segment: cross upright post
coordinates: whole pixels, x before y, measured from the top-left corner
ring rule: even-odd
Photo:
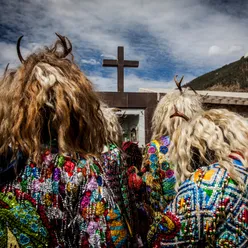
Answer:
[[[117,78],[118,92],[124,92],[124,67],[138,67],[139,65],[139,61],[136,61],[124,60],[124,47],[118,47],[118,59],[116,60],[103,59],[103,66],[108,67],[117,67],[118,76]]]

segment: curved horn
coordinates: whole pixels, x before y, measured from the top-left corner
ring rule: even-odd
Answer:
[[[22,56],[20,50],[20,46],[21,40],[23,37],[23,35],[19,37],[17,43],[17,52],[20,62],[23,64],[25,61]]]
[[[175,113],[170,116],[170,118],[177,117],[181,117],[187,121],[189,121],[189,118],[184,114],[178,111],[177,107],[175,106],[177,105],[174,105]]]
[[[180,92],[182,93],[182,88],[181,84],[183,80],[184,76],[183,75],[179,82],[177,80],[177,76],[179,75],[175,75],[174,78],[174,80]]]
[[[8,63],[5,69],[3,76],[5,77],[9,66],[9,63]]]
[[[71,54],[72,49],[72,45],[70,41],[67,37],[64,38],[67,40],[69,44],[69,48],[67,50],[69,55],[70,52]]]
[[[72,45],[69,39],[68,38],[57,33],[55,33],[61,41],[62,44],[64,48],[64,57],[66,57],[72,50]],[[66,40],[67,40],[69,44],[69,49],[67,46]]]

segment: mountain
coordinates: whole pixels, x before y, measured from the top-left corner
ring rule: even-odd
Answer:
[[[218,69],[205,74],[193,80],[184,86],[190,86],[197,90],[223,91],[240,92],[248,92],[248,57],[243,57],[239,60],[224,66]]]

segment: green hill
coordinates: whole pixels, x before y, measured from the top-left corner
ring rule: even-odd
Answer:
[[[248,58],[243,57],[239,60],[224,66],[218,69],[205,74],[193,80],[184,86],[190,86],[197,90],[208,90],[225,91],[244,92],[248,92]]]

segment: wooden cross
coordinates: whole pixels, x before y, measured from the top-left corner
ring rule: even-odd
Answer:
[[[118,88],[118,92],[124,92],[124,67],[138,67],[139,65],[139,61],[136,61],[124,60],[124,47],[118,47],[118,59],[116,60],[103,59],[103,66],[108,67],[117,67],[118,76],[117,79]]]

